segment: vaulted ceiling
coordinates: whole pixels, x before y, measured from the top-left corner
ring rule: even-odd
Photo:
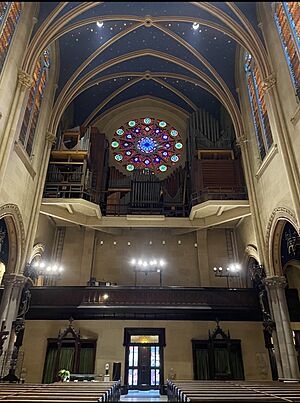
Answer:
[[[142,96],[152,96],[173,104],[189,113],[201,106],[217,117],[220,109],[220,97],[218,93],[231,92],[234,102],[238,103],[235,80],[235,60],[237,44],[236,40],[240,41],[236,26],[248,34],[255,31],[258,39],[261,40],[256,13],[256,3],[250,2],[227,3],[223,2],[204,3],[186,2],[51,2],[40,2],[38,21],[35,26],[32,39],[54,11],[60,9],[49,25],[49,29],[56,24],[60,27],[57,35],[59,47],[60,67],[56,100],[66,107],[70,101],[64,103],[62,95],[70,94],[73,88],[78,87],[73,98],[69,98],[74,108],[74,125],[90,124],[97,117],[118,104]],[[72,16],[78,8],[82,8],[78,15]]]

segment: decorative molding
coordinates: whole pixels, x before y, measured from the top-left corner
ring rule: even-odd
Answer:
[[[25,283],[27,279],[26,277],[21,274],[11,273],[6,273],[5,271],[3,278],[3,282],[4,286],[10,285],[22,287]]]
[[[265,241],[265,253],[268,257],[268,261],[269,269],[272,269],[277,275],[282,274],[282,271],[280,259],[280,255],[279,236],[283,228],[284,221],[287,221],[291,223],[300,234],[299,227],[296,216],[293,210],[287,207],[276,207],[273,211],[269,219],[266,230]],[[279,221],[283,222],[279,229],[278,225]]]
[[[273,144],[267,155],[261,164],[255,175],[258,181],[262,175],[273,159],[274,157],[278,152],[278,148],[277,144]]]
[[[266,277],[263,281],[266,287],[271,288],[285,288],[287,285],[287,281],[285,277],[283,276],[274,276],[270,277]]]
[[[56,140],[56,135],[49,131],[47,131],[46,134],[46,141],[51,144],[53,144],[51,145],[55,144]]]
[[[30,89],[32,85],[33,81],[32,77],[26,72],[20,69],[18,71],[18,83],[20,83],[23,88],[24,86],[24,89]]]
[[[39,243],[34,245],[30,256],[28,260],[28,263],[31,263],[35,257],[40,256],[40,258],[43,254],[45,249],[45,244],[41,243]]]
[[[264,93],[267,93],[271,88],[275,86],[276,82],[275,72],[274,74],[274,72],[270,74],[270,75],[263,79],[262,85],[262,89]]]
[[[6,204],[0,207],[0,219],[7,217],[12,217],[13,220],[15,225],[16,236],[19,241],[20,241],[22,252],[24,251],[25,241],[25,231],[22,216],[19,209],[17,205],[13,204]],[[11,226],[10,225],[6,223],[9,228]]]
[[[258,263],[260,263],[259,259],[258,250],[257,252],[257,247],[253,245],[247,245],[247,247],[245,249],[245,253],[247,257],[248,258],[252,257],[258,261]]]
[[[295,112],[290,120],[291,120],[291,122],[295,127],[298,122],[299,122],[300,118],[300,105],[298,105]]]
[[[32,162],[29,157],[21,142],[19,141],[15,141],[14,148],[14,150],[26,168],[33,180],[36,174],[36,173],[33,167],[32,166]]]

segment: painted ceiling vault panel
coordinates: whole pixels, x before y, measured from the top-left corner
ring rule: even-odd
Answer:
[[[219,114],[220,102],[204,88],[184,78],[197,79],[197,73],[186,68],[185,62],[206,75],[223,90],[224,84],[219,84],[216,75],[197,58],[197,52],[206,60],[222,79],[238,104],[234,75],[237,43],[227,33],[228,28],[218,17],[208,10],[210,8],[220,10],[242,27],[241,21],[225,2],[196,3],[186,2],[68,2],[51,24],[52,26],[63,16],[86,4],[88,8],[75,17],[67,21],[65,27],[93,18],[86,25],[77,26],[59,38],[58,42],[60,54],[60,69],[56,97],[58,97],[67,82],[77,69],[95,52],[99,50],[99,54],[85,66],[81,73],[72,82],[73,86],[88,73],[100,66],[107,66],[104,70],[96,74],[91,80],[114,74],[108,81],[92,86],[75,98],[74,105],[76,120],[74,124],[82,124],[98,105],[102,105],[96,116],[121,103],[140,96],[153,96],[172,103],[190,113],[196,108],[202,107],[215,115]],[[256,16],[256,3],[244,2],[233,3],[242,11],[260,37],[261,33]],[[63,3],[53,2],[40,2],[38,20],[34,29],[33,35],[53,10]],[[136,79],[139,73],[151,72],[151,79],[143,79],[119,92],[126,83]],[[123,60],[127,55],[137,51],[137,56],[129,60]],[[115,93],[114,97],[105,105],[105,100]],[[115,41],[113,37],[127,33]],[[208,25],[217,24],[221,30]],[[119,58],[117,64],[112,63],[115,58]],[[129,73],[124,77],[117,77],[123,73]],[[182,62],[176,65],[174,58]],[[157,57],[158,52],[166,58]],[[166,85],[158,81],[163,79]],[[169,77],[173,74],[182,76]],[[145,20],[151,21],[144,25]]]

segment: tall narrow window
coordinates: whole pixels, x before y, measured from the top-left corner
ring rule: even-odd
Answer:
[[[21,2],[0,2],[0,72],[1,72],[8,52],[11,41],[21,13]]]
[[[30,157],[32,151],[36,128],[37,124],[42,101],[47,81],[50,64],[49,52],[50,51],[46,50],[41,57],[37,63],[36,66],[33,77],[33,83],[30,92],[28,100],[20,133],[20,140],[27,152]]]
[[[256,65],[251,55],[246,52],[245,57],[245,61],[244,66],[247,77],[248,87],[248,91],[255,130],[257,141],[259,151],[262,161],[273,143],[273,140],[268,116],[266,107],[260,74]]]
[[[275,10],[274,17],[281,41],[285,56],[289,69],[291,77],[295,90],[296,95],[300,101],[300,7],[299,2],[275,2]]]

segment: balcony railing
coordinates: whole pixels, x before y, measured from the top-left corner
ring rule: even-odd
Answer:
[[[257,292],[252,289],[195,288],[171,287],[137,287],[112,286],[108,287],[37,287],[32,289],[31,307],[27,315],[27,319],[42,319],[67,318],[71,316],[75,319],[94,318],[103,319],[107,318],[118,319],[122,318],[135,319],[158,319],[199,320],[213,320],[217,317],[221,320],[260,320],[261,316]]]
[[[248,199],[246,187],[212,187],[208,188],[203,188],[200,192],[194,193],[192,195],[191,201],[193,206],[204,202],[210,200],[246,200]]]

